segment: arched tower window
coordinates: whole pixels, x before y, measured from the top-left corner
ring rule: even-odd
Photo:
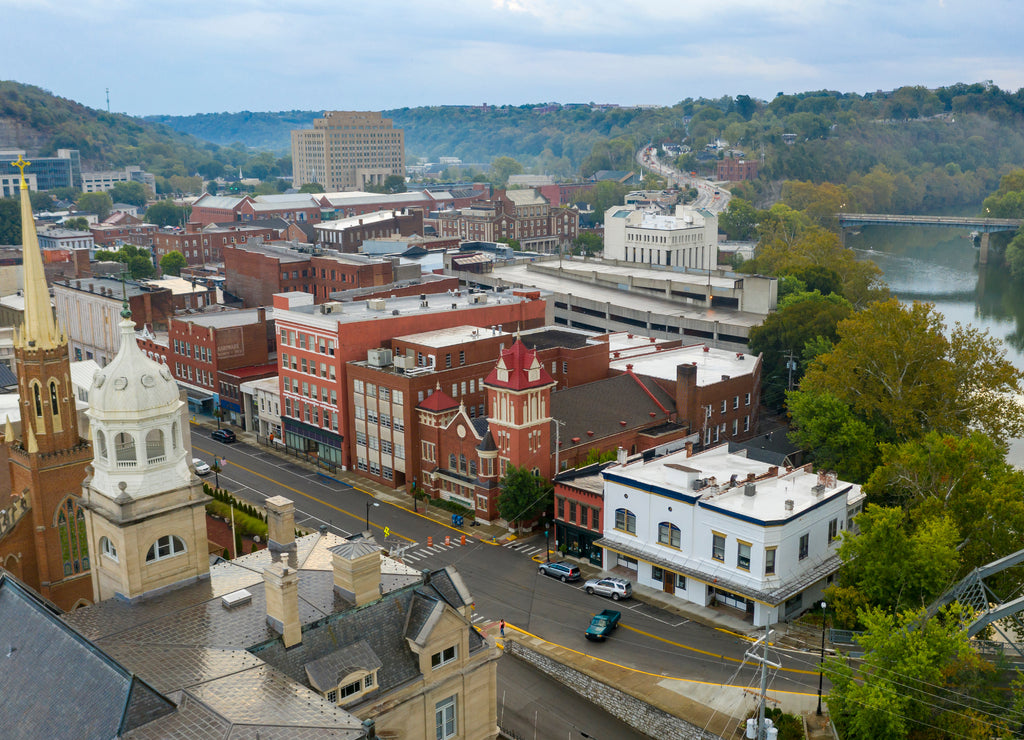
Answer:
[[[148,432],[146,436],[146,440],[147,462],[151,464],[161,462],[166,459],[166,454],[164,444],[164,435],[162,430],[158,429],[153,429]]]
[[[179,554],[185,553],[187,549],[184,540],[177,536],[173,535],[165,535],[157,540],[149,549],[146,556],[146,562],[153,562],[175,556]]]
[[[59,508],[56,523],[61,549],[64,576],[69,576],[90,570],[84,510],[76,506],[73,499],[69,497]]]
[[[49,384],[51,413],[56,416],[59,412],[58,398],[57,385],[55,381],[51,380]]]
[[[40,387],[38,383],[34,382],[32,386],[33,397],[36,417],[42,417],[42,404]]]
[[[116,435],[114,442],[116,459],[118,467],[134,467],[137,462],[134,437],[130,433],[121,432]]]
[[[96,443],[96,448],[99,458],[106,460],[107,456],[106,439],[104,431],[97,431],[95,439]]]

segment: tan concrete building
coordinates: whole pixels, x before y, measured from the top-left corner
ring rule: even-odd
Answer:
[[[404,133],[401,129],[394,129],[391,119],[386,119],[376,112],[327,111],[322,118],[314,120],[313,129],[292,130],[293,186],[297,188],[304,184],[314,182],[321,184],[327,192],[362,190],[369,185],[381,185],[389,175],[405,176]]]

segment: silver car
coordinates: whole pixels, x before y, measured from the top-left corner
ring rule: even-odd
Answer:
[[[611,578],[591,579],[584,584],[584,590],[589,594],[597,594],[617,600],[630,598],[632,594],[632,585],[630,581],[619,578],[609,577]]]

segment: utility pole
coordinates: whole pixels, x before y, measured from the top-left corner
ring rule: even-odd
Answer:
[[[773,663],[768,660],[768,645],[770,634],[770,625],[766,621],[765,628],[765,633],[763,638],[762,655],[757,654],[759,640],[752,645],[745,654],[745,658],[761,663],[760,693],[757,728],[757,740],[766,740],[767,734],[765,719],[767,683],[767,670],[769,666],[777,670],[781,667],[779,663]]]
[[[554,423],[555,427],[556,440],[555,463],[555,469],[552,477],[557,476],[560,471],[559,464],[560,440],[560,427],[565,426],[566,422],[560,421],[552,417],[551,421]]]
[[[789,391],[793,391],[793,371],[797,368],[797,364],[794,358],[794,354],[792,350],[787,350],[785,357],[787,360],[786,365],[788,373],[788,384],[787,386]]]
[[[105,90],[106,94],[106,104],[108,115],[110,112],[109,88],[109,87],[108,86]]]

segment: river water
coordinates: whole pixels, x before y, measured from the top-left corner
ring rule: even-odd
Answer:
[[[1024,370],[1024,290],[1009,280],[1004,269],[980,267],[976,264],[978,253],[966,230],[920,227],[866,227],[861,233],[847,236],[847,244],[862,259],[872,259],[883,272],[885,281],[896,296],[905,301],[918,300],[933,303],[949,327],[958,322],[984,329],[1004,343],[1007,357],[1017,368]],[[1011,441],[1008,460],[1016,466],[1024,469],[1024,439]]]

